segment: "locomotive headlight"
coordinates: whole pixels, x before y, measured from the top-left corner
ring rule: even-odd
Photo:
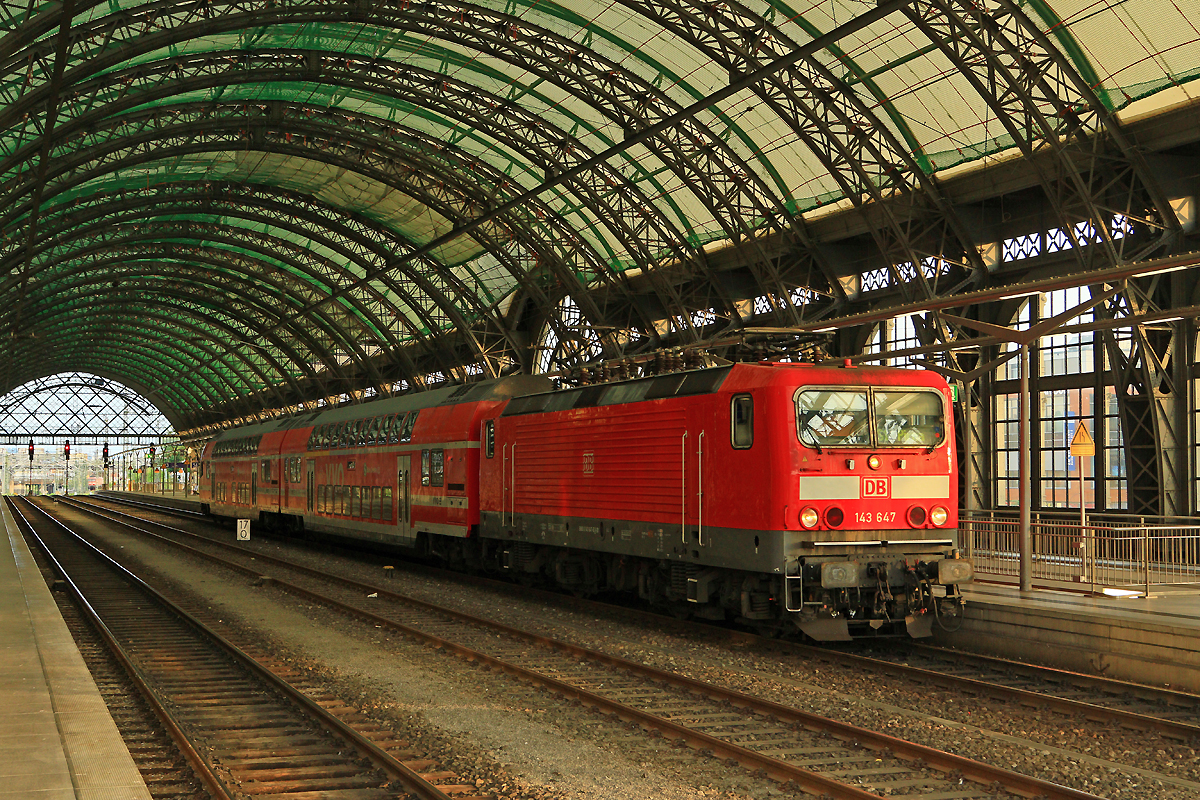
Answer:
[[[934,526],[941,526],[947,523],[948,517],[948,513],[947,509],[941,506],[935,506],[930,513],[930,520]]]
[[[881,465],[881,459],[876,455],[870,455],[867,460],[867,464],[870,469],[875,470],[879,469]]]
[[[821,564],[821,580],[823,588],[843,588],[858,586],[858,565],[852,562],[829,562]]]
[[[967,582],[973,579],[973,565],[968,559],[943,559],[938,562],[938,583],[947,585]]]
[[[816,509],[809,507],[804,507],[800,513],[800,521],[804,528],[813,528],[818,524],[820,516]]]

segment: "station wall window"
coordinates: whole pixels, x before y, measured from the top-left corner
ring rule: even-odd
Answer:
[[[1032,488],[1034,508],[1078,509],[1082,500],[1090,509],[1115,510],[1127,508],[1128,498],[1123,439],[1115,390],[1105,382],[1110,369],[1103,337],[1090,332],[1048,334],[1030,345],[1030,404]],[[1018,355],[997,368],[994,376],[992,406],[993,504],[998,507],[1018,505],[1019,449],[1018,439],[1020,359]],[[1025,299],[1014,316],[1012,328],[1027,329],[1033,324],[1068,311],[1091,298],[1087,288],[1054,291]],[[1096,459],[1070,456],[1070,443],[1081,422],[1098,445]],[[1114,330],[1116,345],[1128,353],[1129,329]],[[1067,321],[1064,325],[1081,324],[1094,320],[1091,310]],[[1002,345],[1001,352],[1014,352],[1016,344]]]

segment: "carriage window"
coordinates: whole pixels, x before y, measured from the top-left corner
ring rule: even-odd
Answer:
[[[796,394],[798,433],[801,442],[807,446],[826,447],[869,446],[871,442],[868,399],[866,390],[803,390]]]
[[[392,487],[384,487],[382,492],[383,512],[383,519],[389,521],[393,519],[393,508],[392,504],[393,498],[393,491]]]
[[[387,427],[387,439],[388,443],[395,444],[399,442],[399,435],[404,416],[402,413],[397,415],[391,415],[388,420]]]
[[[731,413],[731,426],[732,446],[737,449],[746,449],[751,447],[753,443],[753,398],[749,395],[739,395],[732,398]]]
[[[263,482],[271,480],[271,464],[270,460],[263,460],[261,463],[260,475]]]
[[[444,451],[440,449],[430,451],[431,459],[431,480],[432,486],[444,486]]]
[[[350,516],[357,517],[362,517],[361,498],[361,490],[359,486],[351,487],[351,505]]]
[[[934,447],[944,440],[943,396],[931,391],[885,391],[873,390],[876,438],[880,446],[910,447]]]
[[[431,474],[430,469],[430,464],[431,462],[429,450],[421,450],[421,484],[424,486],[429,486]]]
[[[486,458],[494,458],[495,433],[494,426],[494,420],[487,420],[484,424],[484,446]]]
[[[385,440],[381,440],[380,433],[384,418],[382,417],[376,417],[372,421],[367,440],[367,444],[371,444],[384,443]]]
[[[409,442],[412,437],[413,430],[420,411],[414,411],[409,413],[405,419],[400,436],[400,442]]]

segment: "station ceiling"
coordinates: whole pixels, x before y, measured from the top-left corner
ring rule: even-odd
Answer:
[[[899,304],[915,307],[1041,275],[1072,275],[1178,254],[1188,248],[1193,153],[1200,44],[1195,3],[1157,0],[812,0],[797,4],[678,0],[458,2],[454,0],[38,0],[0,3],[0,198],[4,349],[0,392],[57,372],[85,370],[142,391],[182,431],[279,410],[521,371],[553,370],[732,338],[747,330],[808,331]],[[1007,267],[1004,243],[1047,230],[1065,232],[1058,259]]]

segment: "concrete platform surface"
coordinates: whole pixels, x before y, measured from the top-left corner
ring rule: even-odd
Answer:
[[[17,529],[6,504],[0,503],[3,534],[0,538],[0,699],[5,711],[0,717],[0,800],[151,800],[149,793],[27,547]]]
[[[1200,589],[1157,593],[1147,597],[1109,597],[1048,590],[1025,592],[1014,586],[976,582],[965,593],[967,603],[963,620],[947,621],[946,627],[959,629],[947,632],[935,624],[935,641],[941,644],[1145,684],[1168,685],[1178,690],[1200,693]]]

